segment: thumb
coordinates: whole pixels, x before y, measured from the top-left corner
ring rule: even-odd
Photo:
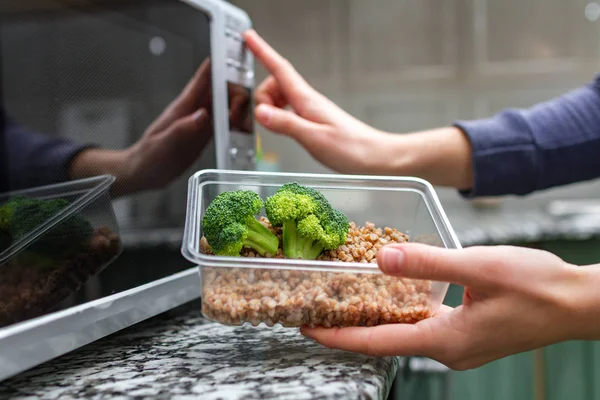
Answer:
[[[261,104],[256,107],[255,115],[258,122],[271,131],[288,136],[296,140],[306,147],[312,146],[317,139],[325,134],[323,126],[319,124],[309,121],[299,116],[293,112],[265,104]]]
[[[479,248],[459,249],[450,249],[414,243],[398,245],[394,244],[382,247],[377,256],[377,262],[380,269],[386,274],[411,278],[453,283],[469,287],[482,287],[490,279],[484,271],[485,267],[501,261],[497,252],[492,249]]]

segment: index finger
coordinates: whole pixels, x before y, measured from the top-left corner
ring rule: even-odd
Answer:
[[[187,107],[194,110],[200,106],[206,101],[209,90],[211,88],[210,73],[211,67],[210,58],[206,58],[197,69],[182,91],[179,100],[180,102],[184,102]]]
[[[301,76],[286,59],[279,54],[253,30],[248,30],[244,35],[247,46],[255,56],[264,66],[271,75],[285,87],[291,87],[306,86],[307,84]]]

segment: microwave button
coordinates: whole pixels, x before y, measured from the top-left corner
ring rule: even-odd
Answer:
[[[247,158],[250,163],[254,163],[255,161],[255,154],[254,150],[251,149],[247,151]]]
[[[226,28],[225,31],[225,35],[226,37],[230,37],[239,42],[239,41],[243,41],[243,39],[242,35],[234,30],[230,29],[231,28]]]
[[[231,67],[238,69],[239,69],[241,64],[237,61],[229,58],[229,59],[226,60],[228,66]]]
[[[234,147],[230,149],[230,157],[232,161],[235,161],[237,157],[238,151],[238,149]]]

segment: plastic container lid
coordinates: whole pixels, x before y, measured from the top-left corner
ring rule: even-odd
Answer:
[[[203,254],[200,249],[200,240],[202,236],[201,222],[206,208],[219,192],[243,189],[255,190],[263,199],[276,191],[283,184],[294,181],[314,188],[323,192],[333,206],[346,214],[350,220],[377,220],[410,234],[411,242],[419,242],[449,248],[461,248],[460,243],[444,211],[432,185],[421,178],[348,175],[259,172],[220,170],[202,170],[193,175],[188,182],[188,196],[187,211],[181,251],[186,259],[201,266],[241,268],[282,268],[291,269],[344,270],[358,272],[380,272],[376,265],[352,262],[341,263],[329,261],[228,257]],[[403,222],[394,223],[394,215],[404,215]],[[385,203],[383,196],[388,196],[394,204]],[[360,204],[349,211],[349,203]],[[364,207],[372,208],[368,211],[356,211]],[[343,198],[347,192],[350,197],[346,202]]]
[[[15,196],[22,196],[40,199],[63,198],[67,198],[71,199],[68,205],[60,211],[44,222],[33,228],[18,240],[13,243],[5,250],[0,255],[0,265],[6,262],[12,257],[53,227],[68,217],[79,211],[85,207],[107,191],[114,182],[116,178],[110,174],[57,184],[41,186],[33,188],[9,192],[0,194],[0,206]]]

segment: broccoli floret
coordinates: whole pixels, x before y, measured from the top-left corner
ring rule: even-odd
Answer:
[[[0,251],[3,251],[9,247],[13,243],[14,237],[14,225],[13,221],[15,221],[14,216],[15,211],[20,208],[35,203],[35,200],[21,196],[15,196],[0,207]]]
[[[258,221],[255,217],[264,206],[263,200],[254,191],[244,190],[238,190],[223,193],[217,196],[208,206],[203,220],[203,229],[204,235],[214,255],[233,256],[239,256],[241,251],[244,246],[250,247],[263,256],[267,253],[275,255],[279,247],[279,238]]]
[[[15,212],[18,208],[27,206],[33,204],[37,204],[38,201],[34,199],[21,196],[16,196],[11,198],[11,199],[0,207],[0,231],[10,232],[12,228],[12,224],[13,218]]]
[[[268,218],[274,226],[282,226],[283,246],[283,253],[287,258],[314,260],[325,250],[334,249],[345,243],[349,228],[349,222],[346,216],[338,210],[334,209],[325,197],[315,189],[292,182],[284,185],[272,196],[267,198],[265,207]]]
[[[93,228],[89,221],[77,214],[73,214],[59,222],[42,235],[31,247],[32,251],[46,255],[59,255],[62,257],[66,257],[81,251],[87,239],[93,232]],[[30,231],[57,214],[70,204],[66,199],[47,199],[24,205],[15,209],[14,216],[14,225],[13,236],[16,240],[30,232]]]
[[[20,239],[68,206],[69,202],[64,199],[36,199],[19,196],[13,198],[0,208],[0,232],[4,232],[2,236],[11,238],[6,247]],[[62,220],[47,231],[27,248],[27,252],[43,257],[50,257],[53,261],[58,257],[66,257],[79,252],[93,232],[93,227],[82,215],[74,214]]]

